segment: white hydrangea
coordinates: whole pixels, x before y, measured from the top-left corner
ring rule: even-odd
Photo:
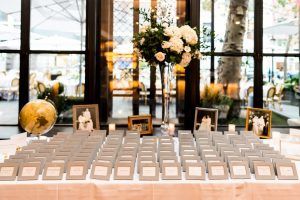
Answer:
[[[176,26],[168,26],[170,27],[166,27],[164,30],[164,35],[167,36],[172,37],[176,37],[181,38],[181,33],[180,29]]]
[[[193,29],[188,25],[183,25],[185,26],[180,27],[180,29],[182,37],[188,44],[193,45],[197,44],[198,40],[198,36],[195,30]]]
[[[184,47],[184,42],[182,41],[183,40],[177,37],[171,37],[169,41],[171,45],[170,48],[170,50],[175,52],[180,53],[183,51]]]

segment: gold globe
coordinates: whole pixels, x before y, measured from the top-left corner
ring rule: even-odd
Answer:
[[[35,100],[26,104],[22,109],[19,115],[19,121],[22,128],[27,132],[34,135],[39,136],[46,133],[51,130],[55,123],[57,119],[57,113],[55,108],[52,103],[49,102],[45,100]]]

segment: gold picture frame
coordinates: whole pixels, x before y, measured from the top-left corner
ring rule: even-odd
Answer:
[[[218,109],[208,108],[196,107],[195,111],[194,126],[194,131],[213,131],[217,131],[218,125]],[[210,128],[210,130],[204,130],[202,127],[201,129],[202,124],[204,128],[205,128],[205,124],[202,122],[204,119],[205,117],[206,121],[208,117],[210,120],[209,127],[206,127],[206,128]],[[201,119],[202,121],[200,121]]]
[[[79,128],[81,127],[80,123],[77,119],[81,116],[79,115],[83,115],[83,112],[89,112],[89,113],[91,116],[92,128],[93,128],[92,130],[99,130],[100,129],[99,114],[99,109],[98,104],[87,104],[85,105],[73,105],[72,109],[73,113],[73,127],[74,131],[82,130],[86,130],[91,131],[91,130]],[[91,125],[90,123],[89,125]],[[86,128],[88,128],[87,126]]]
[[[253,131],[254,134],[261,138],[266,139],[271,138],[271,134],[272,118],[272,112],[271,110],[256,108],[252,108],[248,107],[247,109],[246,120],[246,124],[245,131]],[[253,125],[254,121],[257,121],[254,129]]]
[[[152,116],[150,115],[134,115],[132,116],[128,116],[128,130],[132,130],[139,131],[141,135],[150,134],[152,134],[153,130],[152,121]]]

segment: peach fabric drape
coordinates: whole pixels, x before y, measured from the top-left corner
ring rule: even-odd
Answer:
[[[63,200],[67,199],[74,200],[84,199],[111,200],[174,200],[199,200],[203,199],[208,200],[213,200],[226,199],[230,200],[234,199],[241,200],[258,200],[262,199],[273,200],[280,200],[284,199],[289,200],[300,200],[300,183],[254,183],[250,182],[238,183],[165,183],[162,184],[158,183],[131,183],[125,180],[124,183],[118,183],[114,184],[108,183],[106,184],[102,182],[101,184],[89,182],[87,183],[51,183],[25,184],[16,182],[16,184],[0,184],[0,200],[28,200]]]

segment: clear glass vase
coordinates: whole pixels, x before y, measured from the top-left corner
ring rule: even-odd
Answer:
[[[171,64],[165,64],[167,65],[160,66],[161,77],[162,93],[162,118],[161,131],[162,135],[169,135],[169,113],[171,86],[171,82],[173,74],[172,73],[173,69],[173,65]]]

